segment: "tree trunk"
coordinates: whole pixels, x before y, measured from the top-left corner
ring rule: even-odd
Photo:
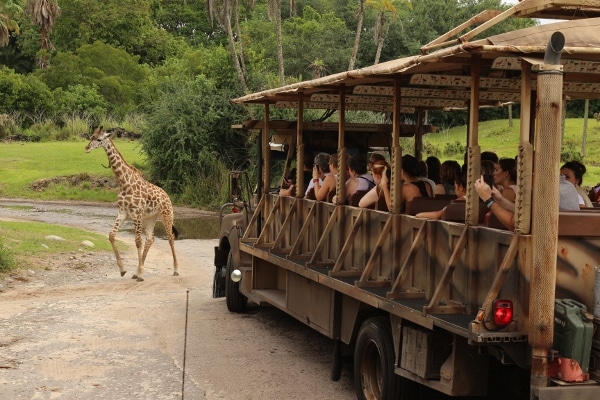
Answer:
[[[280,83],[282,86],[285,84],[284,63],[282,41],[282,30],[281,7],[281,0],[274,0],[275,10],[275,16],[277,28],[277,52],[279,69],[279,73]]]
[[[355,37],[352,53],[349,65],[348,70],[353,70],[356,60],[359,48],[360,41],[364,16],[364,4],[365,0],[360,0],[360,4],[358,14],[358,19]]]
[[[236,71],[237,71],[240,82],[245,93],[249,93],[249,89],[246,82],[244,73],[241,66],[240,61],[237,54],[233,31],[230,18],[231,14],[228,9],[223,14],[224,23],[228,36],[231,51],[231,55],[233,60]]]

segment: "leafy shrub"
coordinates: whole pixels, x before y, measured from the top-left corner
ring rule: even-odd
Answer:
[[[424,141],[423,146],[423,152],[430,156],[441,157],[442,153],[441,149],[437,146],[430,143],[426,141]]]
[[[148,165],[152,167],[150,174],[153,181],[157,182],[171,194],[181,194],[188,192],[187,185],[197,188],[214,173],[216,165],[223,164],[232,169],[244,166],[248,161],[246,136],[242,133],[231,129],[233,123],[240,120],[240,110],[232,105],[229,100],[234,95],[226,89],[217,89],[213,82],[200,75],[192,80],[182,81],[178,79],[162,84],[156,97],[149,106],[147,131],[142,135],[142,146],[148,158]],[[219,178],[218,182],[209,182],[207,188],[197,195],[211,197],[198,200],[212,205],[212,198],[219,197],[221,183]]]
[[[444,150],[444,154],[447,156],[463,155],[466,150],[466,146],[461,143],[462,142],[456,141],[453,144],[452,142],[446,143]]]
[[[12,135],[16,134],[17,130],[16,124],[13,118],[8,114],[0,114],[0,140]]]
[[[52,119],[47,119],[42,122],[33,124],[28,128],[23,131],[25,135],[31,138],[36,138],[30,141],[45,141],[54,140],[58,134],[60,129]]]
[[[579,150],[578,151],[577,146],[572,140],[568,140],[563,143],[560,158],[562,162],[572,161],[576,161],[583,162],[583,156]]]
[[[15,267],[15,260],[13,255],[10,249],[6,248],[0,238],[0,273],[8,272]]]

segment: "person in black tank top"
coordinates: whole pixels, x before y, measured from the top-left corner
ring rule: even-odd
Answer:
[[[406,206],[406,202],[410,201],[418,197],[432,197],[431,186],[426,182],[419,180],[419,164],[417,160],[414,156],[406,154],[402,158],[402,168],[401,172],[404,183],[402,187],[402,197],[403,201],[401,207],[401,212],[404,213]]]

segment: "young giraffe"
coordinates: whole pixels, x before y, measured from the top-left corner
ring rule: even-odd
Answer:
[[[111,140],[112,133],[104,132],[101,126],[95,130],[89,143],[86,147],[86,153],[99,147],[103,147],[108,157],[109,163],[112,169],[120,183],[120,191],[117,198],[117,202],[119,209],[114,226],[109,234],[109,239],[114,251],[119,269],[122,277],[126,272],[115,242],[115,238],[120,226],[129,217],[133,222],[135,230],[135,242],[138,254],[138,265],[136,274],[131,278],[143,281],[143,273],[144,263],[148,252],[154,241],[154,227],[157,220],[161,216],[167,234],[173,257],[174,275],[178,276],[178,265],[174,247],[174,243],[177,233],[173,225],[173,208],[169,197],[165,191],[145,180],[137,169],[126,162]],[[142,229],[145,230],[146,241],[142,253]]]

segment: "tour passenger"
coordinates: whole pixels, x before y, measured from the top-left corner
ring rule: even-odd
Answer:
[[[462,175],[460,165],[457,161],[453,160],[446,160],[441,164],[440,173],[440,182],[436,186],[434,191],[434,195],[455,195],[455,184],[456,178]]]
[[[425,162],[427,166],[427,177],[435,182],[436,185],[441,183],[441,161],[436,156],[430,156],[426,158]]]
[[[420,160],[418,161],[419,171],[419,180],[420,180],[429,184],[431,188],[431,189],[432,196],[435,190],[436,184],[436,182],[429,178],[428,177],[428,172],[427,165],[425,161]]]
[[[391,205],[390,187],[391,175],[391,169],[388,163],[382,159],[374,162],[371,168],[372,170],[374,181],[376,185],[361,198],[358,205],[362,208],[367,208],[378,204],[380,198],[383,196],[388,210],[390,209]]]
[[[457,197],[456,201],[457,200],[466,200],[466,188],[467,184],[466,179],[466,174],[461,173],[455,176],[453,192]],[[442,216],[446,207],[436,211],[422,212],[417,214],[414,216],[418,218],[437,219],[441,219]],[[460,165],[456,163],[459,169]]]
[[[321,184],[320,176],[321,176],[317,169],[318,168],[313,168],[313,183],[315,190],[315,194],[316,200],[321,201],[326,201],[329,193],[332,191],[334,192],[336,191],[338,171],[338,158],[337,154],[330,154],[329,159],[328,166],[329,172],[324,173],[324,177]]]
[[[279,193],[280,196],[295,196],[296,190],[296,176],[297,170],[296,168],[292,168],[289,173],[287,177],[283,177],[283,181]]]
[[[514,203],[512,203],[512,209],[508,208],[496,201],[491,192],[498,189],[490,187],[482,176],[475,181],[475,188],[480,198],[493,213],[497,218],[507,229],[514,230],[515,226]],[[574,186],[565,179],[564,175],[560,175],[559,188],[559,210],[579,210],[578,194]]]
[[[419,179],[419,163],[415,157],[406,153],[402,158],[402,162],[401,177],[403,182],[402,191],[403,199],[404,203],[412,200],[416,197],[433,197],[433,192],[430,185],[424,182]]]
[[[316,196],[316,190],[314,189],[315,181],[322,185],[326,173],[330,173],[329,166],[329,160],[330,156],[326,153],[318,153],[314,158],[313,173],[313,177],[308,186],[305,193],[305,197],[306,199],[311,189],[315,191]],[[316,177],[314,176],[316,172]]]
[[[348,204],[349,198],[358,191],[367,192],[375,186],[373,175],[367,172],[367,160],[365,156],[361,154],[357,154],[349,157],[348,162],[348,178],[345,183],[345,192],[346,198],[343,204]],[[337,197],[332,200],[335,204],[337,201]]]
[[[501,158],[496,165],[493,175],[494,183],[502,192],[502,196],[509,201],[514,202],[516,197],[516,190],[517,188],[516,183],[517,179],[516,160],[513,158]]]
[[[578,193],[581,197],[580,203],[583,202],[580,206],[587,207],[593,207],[591,200],[587,192],[581,187],[583,176],[586,172],[586,168],[585,165],[577,161],[569,161],[562,166],[560,171],[561,175],[564,175],[567,181],[574,185]]]
[[[375,152],[371,154],[368,160],[367,165],[368,171],[372,171],[372,167],[376,161],[386,161],[384,156],[382,154]]]

